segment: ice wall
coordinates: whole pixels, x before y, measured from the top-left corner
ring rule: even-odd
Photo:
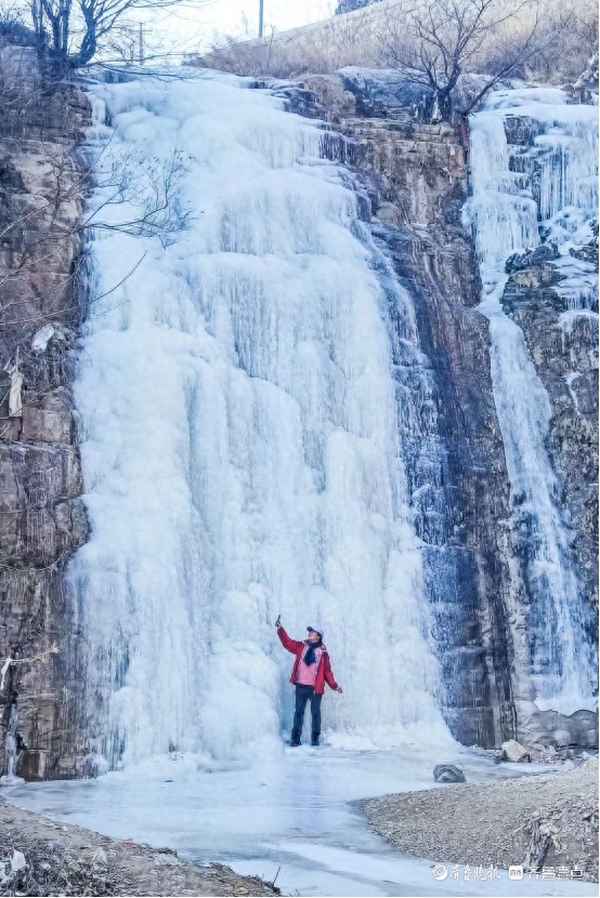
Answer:
[[[71,566],[89,646],[87,659],[89,729],[95,749],[113,764],[175,749],[233,758],[277,744],[290,716],[291,690],[287,682],[292,659],[277,643],[273,623],[279,612],[292,635],[302,639],[307,625],[322,626],[344,696],[331,696],[325,705],[325,728],[339,739],[356,733],[379,742],[448,739],[437,707],[437,668],[428,647],[420,545],[408,508],[403,453],[403,420],[395,401],[385,294],[375,272],[374,251],[358,216],[356,199],[339,167],[322,160],[320,127],[284,111],[278,100],[231,77],[204,72],[190,80],[144,78],[137,82],[94,87],[96,124],[89,138],[98,180],[89,208],[97,226],[91,248],[90,312],[75,395],[82,420],[82,457],[92,535]],[[154,208],[167,182],[170,201],[154,237],[138,222]]]
[[[517,627],[517,610],[512,620],[515,642],[526,638],[529,669],[525,672],[538,705],[569,713],[581,707],[594,707],[592,690],[596,677],[596,657],[586,635],[586,619],[590,615],[570,555],[568,526],[560,506],[558,486],[546,445],[551,411],[549,399],[539,378],[519,326],[504,311],[500,301],[508,278],[504,264],[510,255],[535,248],[543,239],[557,243],[567,277],[556,289],[564,292],[571,308],[585,313],[598,298],[590,266],[571,258],[569,248],[591,239],[590,223],[597,209],[597,108],[568,104],[560,89],[524,88],[492,93],[485,110],[471,117],[472,141],[471,146],[472,196],[465,213],[474,230],[483,286],[481,310],[490,321],[492,374],[496,406],[503,437],[515,518],[531,533],[532,557],[525,559],[527,604],[525,627]],[[509,147],[506,133],[511,121],[524,131],[520,145]]]

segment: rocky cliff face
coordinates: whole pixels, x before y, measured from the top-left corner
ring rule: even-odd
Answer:
[[[397,402],[410,444],[405,447],[415,526],[420,537],[432,617],[432,635],[442,671],[444,713],[453,733],[463,743],[490,746],[524,732],[515,687],[518,646],[528,639],[526,616],[515,616],[514,608],[527,606],[527,541],[515,524],[505,454],[491,383],[489,323],[478,310],[481,286],[471,236],[463,227],[461,213],[468,191],[468,136],[444,125],[428,125],[418,122],[419,95],[367,72],[350,71],[334,76],[315,76],[298,85],[276,88],[294,111],[328,120],[322,142],[327,157],[345,162],[374,246],[373,262],[383,282],[391,265],[414,307],[414,321],[406,321],[393,290],[389,295]],[[84,96],[70,85],[51,88],[41,77],[31,50],[0,47],[4,126],[0,142],[0,361],[9,369],[0,374],[0,771],[34,779],[78,775],[86,772],[86,734],[79,718],[78,617],[64,578],[66,563],[88,536],[71,388],[84,285],[80,220],[87,176],[75,152],[90,114]],[[502,304],[522,329],[532,358],[552,404],[549,445],[571,531],[573,556],[588,595],[597,597],[596,571],[595,440],[597,418],[594,316],[575,309],[564,287],[571,275],[548,241],[543,248],[512,260]],[[563,741],[589,741],[590,717],[580,717],[570,723],[546,710],[537,725],[549,741],[558,729]],[[574,250],[572,265],[589,270],[597,259],[597,238]],[[527,146],[536,130],[532,122],[514,120],[508,138],[517,146]],[[15,392],[22,377],[22,411],[15,415]]]
[[[0,46],[0,115],[2,119],[0,142],[0,537],[0,773],[15,773],[30,779],[67,776],[81,772],[76,715],[78,685],[74,657],[77,629],[62,575],[69,557],[86,538],[86,516],[81,500],[82,484],[71,390],[75,344],[80,317],[81,219],[83,204],[84,174],[75,152],[90,113],[84,96],[72,85],[55,86],[41,75],[33,49]],[[21,391],[22,409],[15,407]]]
[[[594,743],[588,711],[569,719],[550,711],[532,713],[517,684],[523,646],[532,637],[527,630],[527,551],[521,529],[511,521],[511,492],[490,375],[490,340],[487,320],[474,308],[479,302],[481,287],[470,235],[463,230],[460,211],[468,194],[468,136],[444,125],[434,126],[418,123],[419,98],[388,74],[349,69],[336,76],[317,76],[304,80],[306,91],[284,90],[296,111],[323,116],[344,139],[325,134],[327,152],[354,168],[369,226],[411,295],[416,311],[420,344],[429,373],[426,387],[405,364],[399,366],[398,379],[408,391],[421,391],[417,402],[418,436],[412,451],[411,487],[417,528],[422,541],[435,624],[434,632],[445,683],[445,716],[455,736],[467,744],[493,745],[514,734],[551,741]],[[553,411],[549,438],[553,464],[563,491],[558,500],[566,512],[572,531],[573,560],[592,604],[597,602],[596,563],[596,328],[595,315],[574,314],[566,292],[552,289],[573,275],[567,267],[539,258],[515,260],[503,301],[523,330],[539,375],[548,392]],[[533,141],[535,130],[531,122],[508,120],[508,138],[521,146]],[[576,252],[570,262],[591,271],[598,239]],[[311,93],[318,98],[317,108],[311,108]],[[531,172],[534,189],[539,179]]]
[[[356,173],[365,215],[375,240],[392,263],[414,304],[421,358],[397,358],[398,393],[410,397],[414,442],[408,453],[413,506],[418,534],[422,538],[427,586],[433,613],[433,635],[442,669],[444,713],[453,733],[462,742],[489,746],[517,730],[510,681],[511,654],[505,599],[511,536],[506,526],[509,490],[502,443],[490,383],[487,324],[474,307],[479,303],[480,283],[472,245],[461,224],[460,210],[467,194],[467,162],[464,136],[448,126],[420,124],[413,117],[415,98],[379,82],[376,74],[346,72],[341,77],[320,76],[305,80],[305,86],[319,98],[318,114],[327,118],[344,139],[325,135],[329,155],[349,164]],[[307,114],[310,104],[307,95],[290,92],[291,105]],[[404,324],[395,316],[401,345]]]
[[[580,207],[567,205],[546,225],[540,224],[540,246],[524,253],[511,256],[506,263],[508,278],[502,297],[503,309],[521,328],[530,357],[549,400],[550,415],[546,444],[557,486],[555,499],[568,537],[567,553],[577,580],[583,608],[583,631],[587,637],[577,647],[581,664],[585,665],[590,646],[597,645],[598,575],[597,559],[598,529],[597,485],[598,479],[598,302],[597,298],[598,220],[587,220]],[[554,199],[545,195],[550,180],[559,172],[553,191],[568,193],[566,166],[560,145],[545,135],[549,128],[525,115],[511,115],[504,121],[512,169],[530,191],[543,219],[547,204]],[[534,712],[523,724],[523,735],[537,734],[541,741],[551,742],[557,737],[584,745],[597,745],[597,717],[583,710],[567,716],[550,710]],[[515,545],[525,584],[532,575],[530,570],[536,551],[536,535],[525,514],[515,517]],[[585,189],[585,172],[580,172],[580,189]],[[530,642],[533,638],[531,621],[528,626]],[[522,601],[527,610],[527,589]]]
[[[597,299],[598,223],[592,220],[589,234],[583,227],[582,236],[567,254],[561,255],[550,234],[540,246],[529,252],[511,257],[506,265],[509,276],[502,300],[505,310],[521,328],[537,372],[548,394],[552,408],[548,442],[554,470],[560,483],[559,503],[572,530],[571,548],[584,590],[593,609],[598,607],[597,549],[598,540],[597,495],[598,365]],[[512,163],[532,182],[534,196],[539,204],[539,154],[529,154],[538,129],[529,118],[508,118],[506,129],[509,146],[517,151]]]

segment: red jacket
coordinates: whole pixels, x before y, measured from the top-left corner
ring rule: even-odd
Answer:
[[[333,690],[338,690],[338,685],[334,677],[331,667],[329,656],[324,646],[321,646],[322,652],[318,667],[314,689],[316,694],[323,694],[326,682]],[[303,653],[307,646],[306,642],[298,641],[291,639],[283,627],[278,627],[277,632],[281,642],[285,649],[295,655],[295,660],[290,679],[291,684],[297,683],[298,667]]]

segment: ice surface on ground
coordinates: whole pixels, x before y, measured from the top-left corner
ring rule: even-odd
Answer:
[[[568,277],[562,286],[571,308],[588,315],[593,296],[597,300],[597,279],[592,267],[571,258],[568,249],[591,238],[589,223],[597,211],[597,108],[589,106],[565,104],[565,95],[556,88],[523,88],[492,93],[485,110],[471,117],[472,138],[471,157],[473,196],[465,211],[474,228],[483,285],[481,310],[490,320],[493,386],[516,512],[535,535],[537,546],[530,568],[532,670],[536,683],[538,704],[568,713],[582,707],[595,707],[591,689],[596,678],[595,658],[585,639],[581,592],[569,555],[568,532],[561,515],[559,492],[546,447],[551,411],[548,395],[536,372],[520,327],[504,313],[500,301],[507,279],[503,266],[508,256],[540,245],[540,227],[544,226],[549,240],[556,241],[562,254],[562,264]],[[529,153],[538,153],[539,203],[520,173],[511,170],[511,153],[503,126],[507,115],[531,118],[540,128]]]
[[[594,895],[595,885],[568,882],[534,881],[508,882],[504,871],[496,881],[466,880],[464,867],[458,881],[452,878],[452,866],[445,881],[433,879],[431,862],[403,857],[369,829],[364,819],[350,801],[393,792],[432,787],[432,767],[440,761],[458,763],[471,783],[523,773],[523,765],[494,765],[489,757],[456,747],[443,753],[389,751],[385,752],[299,749],[288,749],[276,759],[259,759],[252,769],[227,769],[217,766],[199,771],[194,760],[181,758],[116,772],[94,781],[41,783],[9,791],[7,798],[17,804],[66,822],[83,825],[118,838],[130,838],[177,849],[182,856],[200,863],[223,862],[243,873],[258,874],[271,881],[281,867],[277,881],[284,894],[347,896],[411,895]],[[548,769],[526,765],[527,774]]]
[[[98,226],[92,248],[91,311],[75,394],[83,425],[82,460],[92,534],[70,568],[82,605],[82,626],[88,638],[89,732],[100,734],[93,745],[114,763],[123,754],[127,762],[174,748],[225,758],[277,750],[281,728],[289,724],[291,691],[287,681],[292,660],[276,641],[273,623],[279,612],[293,637],[303,638],[307,624],[323,629],[344,697],[331,695],[324,703],[325,728],[351,740],[357,727],[372,744],[449,739],[436,702],[437,671],[427,643],[420,549],[409,514],[402,454],[402,426],[395,403],[386,306],[353,192],[345,187],[337,167],[320,159],[321,132],[316,124],[284,111],[279,101],[233,77],[205,72],[190,80],[149,78],[93,88],[95,121],[89,137],[99,180],[89,211]],[[145,215],[168,174],[172,204],[159,238],[113,229]],[[115,188],[115,172],[127,174]]]

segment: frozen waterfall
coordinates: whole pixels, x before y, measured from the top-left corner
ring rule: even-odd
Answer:
[[[331,696],[324,704],[324,726],[331,739],[366,738],[384,742],[449,739],[437,706],[437,667],[428,647],[421,553],[407,501],[400,414],[394,397],[385,293],[378,280],[367,229],[360,223],[356,200],[338,166],[322,159],[320,126],[283,110],[282,102],[238,79],[206,72],[187,80],[150,78],[93,88],[96,121],[90,135],[90,152],[96,160],[97,185],[89,207],[97,226],[91,246],[90,311],[75,394],[82,423],[82,455],[92,536],[70,565],[87,639],[88,710],[95,749],[113,764],[173,750],[202,752],[225,760],[277,744],[290,719],[289,657],[276,640],[273,623],[279,612],[292,635],[302,638],[307,625],[322,627],[345,696]],[[138,222],[166,181],[172,200],[157,236],[126,222]]]
[[[527,625],[530,672],[538,705],[569,713],[581,707],[595,707],[591,689],[596,677],[596,662],[585,633],[585,604],[569,554],[569,533],[561,511],[557,486],[546,443],[551,413],[550,402],[530,356],[521,327],[505,314],[500,302],[506,282],[505,262],[509,255],[538,247],[542,235],[557,244],[567,276],[557,289],[563,291],[574,314],[588,314],[596,288],[593,267],[570,257],[569,248],[591,238],[590,223],[597,209],[597,108],[566,104],[566,97],[559,89],[523,88],[492,93],[485,110],[471,117],[471,160],[473,195],[465,211],[474,228],[483,286],[481,310],[490,320],[492,374],[495,400],[504,443],[515,517],[534,534],[535,552],[528,565],[529,611]],[[507,117],[521,118],[532,139],[512,148],[508,146],[504,123]]]

